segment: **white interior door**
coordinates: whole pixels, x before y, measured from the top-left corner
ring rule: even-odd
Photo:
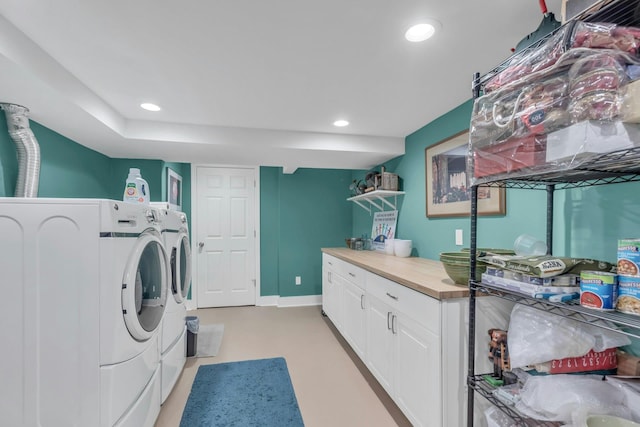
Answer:
[[[197,212],[195,236],[196,248],[194,259],[196,264],[196,280],[194,284],[197,289],[197,304],[198,308],[209,307],[256,305],[256,251],[256,168],[207,167],[197,166],[196,171],[196,208]]]

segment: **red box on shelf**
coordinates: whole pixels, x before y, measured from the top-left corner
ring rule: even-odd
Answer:
[[[617,355],[616,348],[611,348],[600,352],[594,352],[593,350],[581,357],[568,358],[557,360],[552,360],[550,363],[550,368],[549,373],[554,374],[595,371],[598,370],[609,370],[617,368]]]
[[[473,148],[474,162],[474,177],[478,178],[512,172],[527,168],[545,164],[546,160],[546,134],[539,134],[516,138],[511,138],[502,143]]]

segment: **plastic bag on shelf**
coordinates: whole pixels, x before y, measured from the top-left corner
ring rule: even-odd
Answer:
[[[636,380],[631,380],[609,376],[607,378],[607,382],[624,393],[626,401],[626,405],[630,411],[630,419],[636,422],[640,422],[640,383]]]
[[[529,256],[507,255],[500,255],[488,253],[483,256],[478,257],[478,260],[503,269],[511,271],[541,278],[546,278],[558,276],[565,273],[569,273],[579,275],[582,270],[590,270],[610,272],[615,272],[615,265],[606,261],[578,258],[560,257],[551,255]]]
[[[598,23],[576,22],[575,24],[562,27],[534,49],[526,49],[514,55],[503,65],[503,69],[487,80],[484,86],[484,92],[489,93],[509,85],[516,84],[520,81],[554,66],[568,53],[580,48],[613,50],[635,56],[640,50],[640,29],[633,27],[626,27],[608,23]]]
[[[640,63],[637,59],[621,51],[580,48],[564,53],[553,66],[540,72],[527,75],[515,82],[475,100],[470,125],[468,166],[471,172],[471,184],[475,185],[508,177],[515,177],[573,169],[606,153],[640,146],[640,111],[640,80],[631,83],[627,71],[630,66],[637,67]]]
[[[512,311],[508,332],[509,336],[509,351],[511,367],[516,368],[538,364],[553,360],[584,356],[592,349],[597,352],[610,348],[629,344],[630,340],[626,335],[589,325],[540,310],[522,305],[515,305]]]
[[[627,397],[622,390],[606,381],[602,381],[602,376],[588,375],[563,375],[533,376],[526,381],[520,393],[520,400],[516,405],[516,409],[526,416],[543,421],[559,421],[577,426],[586,426],[586,416],[592,414],[602,414],[613,415],[625,418],[631,418],[631,412],[627,404]]]
[[[503,412],[497,408],[492,406],[484,411],[487,427],[517,427],[518,423],[512,419]]]

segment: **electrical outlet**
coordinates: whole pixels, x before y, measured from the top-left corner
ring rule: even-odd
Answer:
[[[295,279],[295,285],[301,285],[301,276],[296,276]]]
[[[456,229],[455,232],[455,244],[458,246],[462,246],[463,244],[463,230],[461,229]]]

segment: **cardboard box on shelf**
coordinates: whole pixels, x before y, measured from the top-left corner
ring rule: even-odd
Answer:
[[[474,148],[474,176],[477,178],[505,173],[513,172],[526,168],[545,164],[546,140],[545,135],[528,135],[521,138],[511,138],[503,142]]]
[[[627,84],[624,88],[624,95],[621,108],[622,116],[622,121],[628,123],[640,123],[640,79]]]
[[[607,153],[632,148],[640,143],[640,126],[636,124],[606,121],[583,121],[551,133],[547,135],[546,158],[547,163],[568,162],[567,167],[576,158],[596,153]]]
[[[640,358],[629,354],[618,349],[617,356],[617,364],[618,362],[617,374],[621,376],[640,376]]]
[[[610,348],[600,352],[595,352],[594,350],[590,350],[586,355],[579,357],[573,357],[555,360],[552,360],[549,364],[549,373],[554,374],[595,371],[598,370],[611,370],[616,368],[617,364],[615,348]]]

